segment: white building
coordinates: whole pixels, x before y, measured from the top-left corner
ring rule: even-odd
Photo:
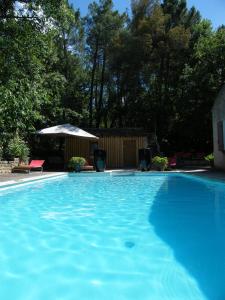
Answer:
[[[225,170],[225,84],[219,93],[216,99],[212,110],[213,122],[213,134],[214,154],[214,163],[216,168],[223,169]]]

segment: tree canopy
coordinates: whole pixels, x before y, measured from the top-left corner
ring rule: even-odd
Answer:
[[[165,147],[165,151],[192,149],[204,151],[209,151],[212,145],[211,110],[215,97],[225,80],[225,26],[214,30],[209,20],[204,20],[195,8],[188,8],[185,0],[131,0],[131,15],[114,10],[113,0],[101,0],[90,4],[87,16],[81,17],[79,10],[75,10],[66,0],[57,0],[46,1],[38,0],[27,1],[0,0],[0,29],[0,140],[4,148],[16,133],[26,140],[38,128],[69,122],[77,126],[110,128],[115,127],[143,127],[155,133],[160,143]]]

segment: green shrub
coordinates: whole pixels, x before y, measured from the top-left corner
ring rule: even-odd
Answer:
[[[213,153],[210,154],[204,157],[205,160],[209,162],[214,161],[214,157]]]
[[[69,162],[68,165],[69,169],[75,170],[75,171],[79,172],[82,166],[84,166],[86,162],[85,158],[81,157],[72,157]]]
[[[154,166],[158,169],[158,170],[163,171],[168,167],[168,159],[167,157],[163,157],[157,156],[155,157],[154,157],[152,161]]]
[[[24,161],[28,158],[30,151],[28,146],[26,142],[17,135],[9,141],[7,151],[10,156],[14,158],[18,157],[20,161]]]
[[[209,162],[212,167],[214,166],[214,157],[213,153],[210,154],[204,157],[205,160]]]

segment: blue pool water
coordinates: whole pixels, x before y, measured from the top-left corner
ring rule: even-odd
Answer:
[[[225,300],[225,185],[215,182],[196,180],[180,175],[167,175],[114,177],[109,175],[67,176],[47,181],[37,182],[21,187],[0,192],[0,299],[7,300],[76,300],[115,300]]]

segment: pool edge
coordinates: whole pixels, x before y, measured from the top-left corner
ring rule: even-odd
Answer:
[[[37,181],[41,181],[49,179],[54,179],[54,178],[66,176],[69,173],[63,172],[59,173],[61,174],[57,173],[59,174],[56,173],[48,175],[43,175],[22,179],[6,181],[7,182],[0,183],[0,191],[1,191],[12,188],[17,187],[23,185],[29,184]]]

